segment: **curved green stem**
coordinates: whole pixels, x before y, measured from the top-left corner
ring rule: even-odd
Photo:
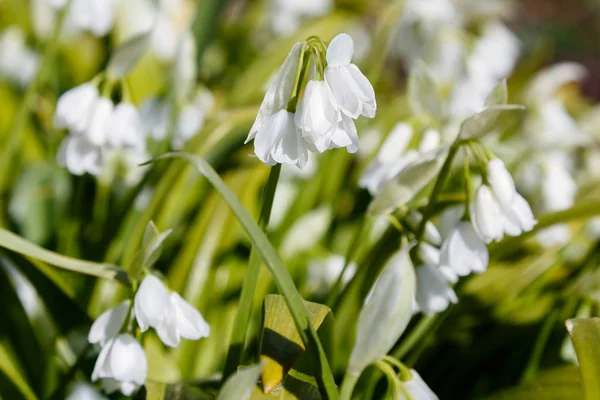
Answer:
[[[340,400],[350,400],[355,387],[358,380],[359,376],[352,375],[347,373],[344,377],[342,383],[340,391]]]
[[[252,307],[254,299],[254,295],[261,264],[261,257],[254,246],[251,251],[249,263],[246,272],[235,319],[232,332],[232,336],[227,355],[222,380],[224,381],[230,376],[237,371],[237,366],[241,364],[243,351],[245,345],[248,327],[252,313]],[[281,168],[281,164],[277,164],[271,168],[267,183],[264,191],[258,225],[263,231],[267,231],[277,184],[279,179]]]

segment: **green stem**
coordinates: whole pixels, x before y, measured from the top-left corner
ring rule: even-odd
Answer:
[[[248,267],[246,271],[241,293],[237,312],[233,327],[231,340],[225,364],[222,381],[224,381],[230,376],[237,371],[237,366],[241,364],[243,351],[247,336],[249,323],[251,318],[255,290],[260,270],[261,262],[261,257],[254,246],[251,251]],[[267,230],[270,218],[275,193],[281,170],[281,164],[277,164],[271,168],[267,183],[263,193],[262,206],[259,217],[258,224],[263,231]]]
[[[357,383],[359,376],[357,376],[346,373],[343,379],[340,391],[340,400],[349,400],[352,398],[352,394]]]
[[[547,317],[536,341],[528,363],[522,376],[521,381],[523,383],[527,382],[534,378],[537,372],[544,349],[550,337],[552,329],[556,322],[557,318],[557,313],[555,308],[548,317]]]
[[[430,329],[435,322],[437,318],[437,314],[429,316],[424,316],[419,322],[416,327],[412,330],[410,334],[406,339],[402,341],[400,346],[396,350],[392,352],[392,356],[397,359],[402,359],[421,339],[424,335],[430,331]]]
[[[425,232],[426,223],[430,220],[434,213],[438,197],[440,194],[451,171],[452,162],[463,142],[459,140],[453,143],[450,149],[438,176],[426,207],[423,212],[423,217],[417,230],[416,237],[417,243],[414,249],[414,254],[418,254],[418,248]]]
[[[43,54],[39,69],[23,95],[23,100],[18,109],[6,143],[0,157],[0,196],[4,196],[10,178],[15,177],[15,159],[24,141],[25,133],[25,127],[31,110],[34,104],[37,92],[50,65],[58,46],[58,39],[64,23],[66,14],[71,2],[69,1],[60,13],[51,38],[47,44]]]

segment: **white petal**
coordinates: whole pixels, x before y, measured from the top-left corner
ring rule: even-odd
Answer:
[[[325,70],[325,80],[330,85],[338,106],[342,112],[354,119],[358,118],[362,110],[362,104],[353,89],[352,78],[347,68],[343,67],[327,67]]]
[[[486,185],[482,185],[477,191],[475,199],[472,203],[470,209],[470,214],[474,229],[482,240],[486,243],[502,239],[504,228],[504,221],[506,220],[490,188]]]
[[[412,377],[410,380],[402,383],[405,389],[413,400],[439,400],[437,396],[428,386],[414,369],[411,369]]]
[[[301,49],[305,44],[305,42],[298,42],[293,47],[269,87],[259,109],[258,114],[254,123],[245,142],[246,143],[253,139],[262,125],[265,118],[277,112],[286,108],[291,96]]]
[[[90,83],[85,83],[67,91],[58,99],[54,121],[56,129],[70,129],[77,132],[82,132],[86,127],[95,103],[99,96],[97,87]]]
[[[429,315],[444,311],[450,303],[456,303],[458,300],[454,291],[448,284],[448,282],[443,273],[435,266],[426,264],[416,269],[417,281],[416,301],[419,309],[425,314]]]
[[[110,366],[108,362],[109,355],[113,345],[116,338],[113,338],[106,343],[102,348],[96,361],[93,372],[91,377],[92,381],[96,381],[100,378],[111,377]]]
[[[495,158],[488,162],[487,169],[488,179],[495,197],[502,207],[510,207],[516,194],[516,188],[512,177],[506,168],[503,162],[498,158]]]
[[[405,153],[413,136],[413,130],[411,125],[402,122],[397,124],[396,124],[385,140],[382,144],[377,155],[377,160],[381,162],[390,162],[396,160]]]
[[[112,338],[118,334],[124,324],[130,305],[130,301],[127,300],[101,314],[94,322],[91,327],[88,337],[89,343],[102,343]]]
[[[171,347],[178,347],[181,337],[178,330],[177,319],[176,313],[173,304],[171,304],[170,310],[166,316],[161,324],[155,329],[159,337],[164,344]]]
[[[354,50],[354,46],[352,38],[348,34],[342,33],[333,38],[328,47],[326,57],[328,66],[344,66],[350,64]]]
[[[170,295],[166,287],[159,279],[152,275],[147,275],[140,285],[136,294],[134,304],[135,316],[142,332],[146,331],[149,327],[156,327],[160,326],[163,320],[167,316],[170,311],[171,307]]]
[[[117,148],[127,147],[135,149],[139,151],[145,151],[145,135],[141,118],[136,108],[133,104],[126,102],[122,102],[116,106],[106,126],[107,143]]]
[[[354,64],[350,64],[347,69],[352,79],[352,87],[362,104],[362,115],[368,118],[372,118],[375,116],[377,105],[374,90],[371,84],[364,74]]]
[[[419,256],[424,263],[437,266],[440,262],[440,250],[433,246],[428,243],[422,242],[419,248]]]
[[[181,337],[188,339],[195,340],[205,337],[208,337],[210,333],[210,327],[198,310],[185,301],[178,293],[174,292],[171,295],[172,302],[174,307],[176,316],[178,331]]]
[[[442,246],[440,260],[440,264],[451,269],[457,276],[465,276],[472,272],[483,272],[487,267],[489,260],[488,252],[485,243],[478,237],[471,224],[467,222],[461,222],[449,236]]]
[[[537,222],[533,215],[532,211],[528,203],[521,195],[517,193],[513,202],[511,209],[514,214],[519,222],[521,229],[526,232],[532,230]]]
[[[129,334],[121,334],[115,338],[112,348],[111,348],[108,360],[111,375],[110,377],[122,382],[134,382],[140,385],[144,383],[147,375],[147,360],[143,349],[138,341],[134,337]]]
[[[113,112],[113,104],[111,100],[101,97],[96,101],[93,109],[91,112],[89,120],[85,131],[85,135],[92,144],[99,145],[104,145],[107,139],[106,131]]]
[[[314,145],[318,152],[323,152],[329,149],[332,136],[336,130],[341,117],[337,109],[333,95],[329,86],[326,82],[311,80],[307,84],[303,98],[299,102],[294,119],[295,126],[302,132],[302,136],[305,140]]]

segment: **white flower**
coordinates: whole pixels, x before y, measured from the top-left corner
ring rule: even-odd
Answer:
[[[169,126],[169,114],[170,112],[168,104],[164,100],[157,98],[150,98],[142,103],[140,107],[140,114],[143,126],[143,130],[149,134],[151,138],[159,141],[165,139],[167,135]]]
[[[136,294],[134,305],[135,315],[141,330],[145,332],[149,327],[155,328],[160,339],[168,346],[177,347],[182,338],[196,340],[209,335],[211,329],[199,312],[185,301],[180,295],[175,292],[170,293],[161,281],[152,275],[148,275],[142,282]]]
[[[80,176],[86,173],[96,176],[100,175],[103,163],[103,155],[101,149],[89,141],[86,136],[78,135],[68,135],[62,142],[57,155],[57,162],[66,168],[71,174]]]
[[[425,226],[424,237],[426,241],[436,246],[440,246],[442,243],[442,238],[440,232],[432,221],[426,221]],[[416,229],[420,224],[422,219],[422,215],[416,211],[412,211],[408,216],[408,220],[411,225]]]
[[[67,2],[67,0],[41,0],[43,1],[50,6],[55,9],[62,9],[65,5]]]
[[[466,276],[472,272],[480,273],[486,271],[489,260],[488,250],[484,242],[478,236],[470,223],[461,221],[449,235],[442,245],[440,253],[440,269],[451,282],[455,282],[458,276]]]
[[[558,211],[568,209],[574,204],[576,195],[578,188],[576,182],[569,172],[563,160],[564,153],[551,152],[547,154],[543,161],[544,175],[541,185],[541,190],[545,211]]]
[[[77,132],[83,132],[86,128],[97,101],[99,97],[98,88],[94,85],[90,83],[85,83],[69,90],[60,96],[58,100],[55,115],[54,124],[57,129],[68,129]]]
[[[127,396],[131,395],[140,385],[143,385],[146,379],[148,368],[146,356],[143,349],[137,340],[129,334],[120,334],[107,342],[102,349],[96,362],[92,375],[92,382],[101,379],[109,379],[108,383],[113,383],[108,387],[104,387],[110,392],[120,389],[123,394]]]
[[[102,313],[94,322],[91,327],[88,337],[89,343],[97,343],[104,345],[109,340],[118,335],[127,317],[130,307],[130,301],[126,300],[118,305]]]
[[[403,333],[411,318],[415,292],[415,275],[414,268],[409,256],[409,245],[404,245],[402,249],[392,256],[386,264],[370,291],[360,312],[358,319],[355,344],[353,348],[348,368],[348,373],[357,376],[370,364],[379,360],[388,353]]]
[[[106,400],[106,397],[101,394],[95,387],[88,383],[84,382],[76,382],[71,388],[68,395],[65,400]]]
[[[340,255],[331,255],[324,259],[319,259],[311,260],[308,264],[308,271],[307,284],[311,289],[312,292],[326,293],[334,284],[337,280],[346,262],[345,258]],[[344,285],[351,280],[356,271],[356,263],[350,262],[342,277],[342,285]]]
[[[145,135],[143,130],[143,126],[140,115],[134,105],[128,102],[121,102],[115,108],[107,122],[106,127],[106,138],[109,145],[116,148],[132,148],[141,151],[145,151]]]
[[[111,30],[114,23],[115,16],[117,5],[117,0],[73,0],[69,10],[68,16],[78,28],[88,30],[97,36],[104,36]]]
[[[523,232],[530,231],[536,223],[529,205],[525,199],[517,192],[512,178],[502,162],[498,159],[493,159],[488,164],[488,179],[491,186],[483,185],[478,189],[470,208],[470,215],[473,226],[479,237],[486,243],[501,240],[505,234],[512,236],[518,236]]]
[[[416,269],[416,280],[417,286],[415,300],[416,298],[417,309],[425,314],[430,315],[444,311],[450,303],[457,303],[458,300],[454,291],[449,285],[446,277],[436,265],[424,264]]]
[[[414,369],[410,369],[411,377],[408,381],[402,382],[404,388],[410,397],[414,400],[439,400],[437,396],[428,386]]]
[[[356,119],[361,114],[372,119],[375,115],[376,109],[376,102],[374,90],[370,82],[355,65],[351,63],[352,56],[354,51],[352,38],[346,34],[340,34],[333,39],[329,45],[326,56],[328,64],[324,71],[325,79],[330,86],[334,96],[341,111],[350,117]]]
[[[286,109],[291,96],[301,49],[306,44],[303,42],[298,42],[293,47],[273,80],[269,86],[259,110],[254,123],[245,142],[246,143],[255,138],[265,119],[270,116]]]
[[[114,106],[111,100],[101,96],[96,102],[92,110],[85,130],[83,133],[90,141],[92,143],[99,146],[104,145],[107,141],[108,127],[113,115]]]
[[[303,98],[299,101],[294,119],[295,125],[301,132],[304,139],[315,147],[316,151],[323,152],[329,149],[331,140],[341,118],[337,108],[333,94],[329,86],[325,81],[311,80],[306,86]]]
[[[19,28],[15,26],[11,26],[4,30],[0,36],[0,54],[3,54],[0,58],[0,76],[13,81],[23,87],[30,83],[34,77],[38,69],[39,63],[39,57],[37,53],[27,48],[25,40],[25,33]]]
[[[436,266],[440,264],[440,250],[428,243],[424,242],[420,244],[418,249],[419,257],[423,263]]]
[[[272,166],[278,163],[292,164],[297,165],[301,168],[305,167],[308,157],[308,148],[294,124],[294,114],[283,109],[275,114],[267,116],[262,122],[258,130],[254,139],[254,143],[255,153],[259,159],[267,165]]]

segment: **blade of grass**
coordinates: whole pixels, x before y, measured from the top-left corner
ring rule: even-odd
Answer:
[[[235,195],[226,185],[212,167],[203,158],[185,153],[168,153],[146,163],[146,164],[167,159],[183,159],[193,164],[203,176],[205,176],[214,187],[222,196],[236,216],[263,260],[271,272],[280,291],[285,298],[303,343],[314,352],[320,364],[319,381],[321,392],[329,399],[338,399],[339,397],[333,376],[324,351],[316,332],[311,323],[302,299],[292,279],[283,263],[264,233]]]
[[[60,268],[75,272],[98,277],[110,280],[115,280],[129,287],[130,283],[127,273],[115,265],[107,264],[101,264],[93,262],[81,260],[61,255],[45,249],[33,243],[28,241],[13,233],[0,228],[0,247],[34,258]]]

